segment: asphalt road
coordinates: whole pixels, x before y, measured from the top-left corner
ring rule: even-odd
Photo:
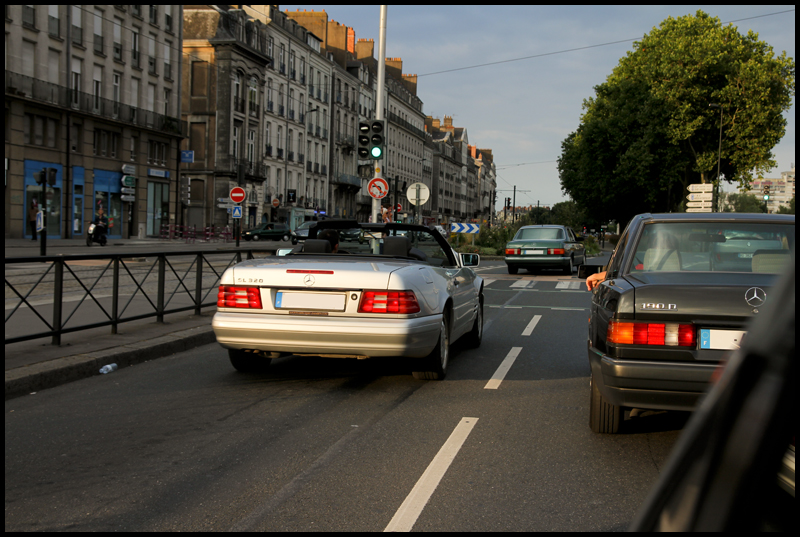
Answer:
[[[288,357],[274,361],[267,373],[238,374],[216,344],[5,402],[5,530],[10,531],[162,531],[166,530],[379,531],[387,528],[432,531],[600,531],[625,529],[657,476],[687,417],[681,413],[647,413],[627,420],[624,435],[595,435],[588,428],[589,372],[585,340],[590,295],[578,279],[553,274],[508,276],[502,263],[488,261],[478,269],[486,279],[485,336],[481,348],[469,350],[455,344],[447,378],[442,382],[414,380],[406,360],[343,360]]]

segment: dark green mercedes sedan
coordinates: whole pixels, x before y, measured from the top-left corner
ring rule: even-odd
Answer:
[[[531,272],[541,268],[560,268],[567,274],[571,275],[575,266],[585,263],[585,249],[582,243],[583,237],[577,237],[569,227],[557,225],[522,226],[512,240],[506,246],[504,259],[508,267],[509,274],[516,274],[521,267]]]
[[[253,229],[246,231],[242,234],[243,239],[248,241],[252,240],[256,241],[264,239],[268,239],[276,241],[288,241],[290,237],[290,231],[288,227],[285,223],[280,223],[266,222]]]

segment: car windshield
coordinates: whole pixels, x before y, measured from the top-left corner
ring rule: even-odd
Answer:
[[[535,240],[539,239],[562,240],[564,239],[563,230],[559,228],[522,228],[517,233],[513,240]]]
[[[317,223],[318,222],[310,221],[306,221],[299,225],[296,229],[308,229],[313,225]]]
[[[709,272],[713,271],[730,272],[778,273],[783,271],[789,261],[790,254],[794,249],[794,224],[697,222],[693,223],[655,223],[646,225],[641,235],[629,268],[629,273],[644,272],[673,272],[680,271]]]
[[[434,235],[435,231],[419,226],[409,226],[401,224],[390,224],[386,226],[378,224],[367,224],[360,226],[349,225],[345,227],[319,222],[315,229],[310,230],[309,236],[301,253],[322,253],[318,241],[323,236],[323,231],[327,229],[335,230],[338,235],[338,253],[350,255],[367,256],[387,256],[404,257],[421,261],[433,266],[455,266],[455,258],[446,251],[447,246],[439,243]]]

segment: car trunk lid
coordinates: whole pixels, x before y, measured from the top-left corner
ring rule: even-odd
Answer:
[[[390,274],[408,265],[404,263],[388,261],[373,261],[365,263],[363,258],[359,260],[339,259],[326,256],[326,259],[305,258],[279,258],[273,257],[246,261],[234,267],[233,272],[235,285],[255,284],[261,287],[282,288],[326,289],[387,289]]]

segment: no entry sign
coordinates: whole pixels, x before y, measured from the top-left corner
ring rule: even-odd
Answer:
[[[229,196],[231,200],[236,203],[242,202],[246,198],[246,193],[244,189],[240,187],[234,187],[230,192]]]
[[[370,196],[376,199],[382,199],[387,195],[389,191],[389,187],[387,182],[384,178],[377,177],[368,182],[368,191]]]

